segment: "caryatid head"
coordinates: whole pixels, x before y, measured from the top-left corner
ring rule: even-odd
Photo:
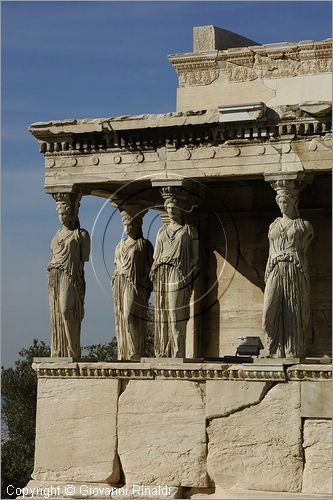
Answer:
[[[143,218],[147,211],[148,210],[140,210],[140,207],[135,205],[124,205],[121,207],[119,207],[124,228],[128,236],[135,240],[142,238],[143,235],[142,230]]]
[[[186,193],[183,189],[172,187],[161,188],[161,193],[164,200],[164,204],[165,210],[168,215],[171,222],[175,222],[179,224],[184,224],[185,201]]]
[[[74,229],[80,227],[78,215],[80,203],[81,195],[78,193],[57,193],[52,195],[56,202],[56,210],[61,224],[69,229]]]
[[[287,216],[290,218],[295,218],[299,217],[298,207],[300,188],[299,183],[296,184],[296,182],[291,180],[282,180],[280,181],[275,181],[272,185],[276,192],[276,201],[279,207],[282,214]]]

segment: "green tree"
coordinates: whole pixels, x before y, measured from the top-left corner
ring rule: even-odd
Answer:
[[[9,498],[6,489],[9,483],[16,487],[22,487],[26,485],[30,478],[33,468],[34,451],[37,384],[37,377],[31,366],[34,357],[50,357],[50,348],[44,343],[35,339],[30,347],[22,349],[19,353],[21,359],[15,362],[15,368],[2,369],[2,414],[3,424],[6,429],[6,435],[2,440],[1,498]]]
[[[82,358],[86,360],[97,361],[112,361],[117,359],[117,341],[116,337],[113,337],[110,343],[98,344],[89,345],[83,348],[82,349]]]
[[[50,357],[50,346],[34,338],[32,346],[22,349],[19,353],[20,359],[15,362],[15,368],[1,369],[2,389],[2,421],[1,460],[1,498],[8,498],[7,485],[13,485],[14,489],[24,487],[30,479],[34,463],[35,428],[36,416],[37,386],[37,377],[32,367],[34,357]],[[82,359],[96,361],[111,361],[117,359],[117,341],[114,337],[110,343],[92,345],[82,348]]]
[[[154,343],[155,325],[155,321],[154,306],[151,304],[149,304],[147,312],[147,326],[146,331],[144,349],[145,347],[145,356],[149,357],[153,357],[155,356],[154,351]]]
[[[14,489],[24,487],[29,481],[33,470],[34,460],[35,428],[37,392],[37,377],[32,367],[34,357],[50,357],[50,346],[34,338],[32,346],[22,349],[19,353],[20,359],[15,362],[15,368],[1,369],[2,387],[2,427],[3,433],[1,443],[2,458],[1,475],[1,498],[8,498],[7,485],[13,485]],[[103,361],[110,362],[117,359],[117,341],[115,336],[109,343],[90,345],[82,348],[82,358],[86,361]],[[151,306],[148,311],[148,320],[145,341],[145,356],[153,357],[154,319],[154,311]]]

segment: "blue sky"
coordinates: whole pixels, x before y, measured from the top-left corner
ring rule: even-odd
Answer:
[[[25,2],[2,1],[2,312],[2,365],[12,365],[19,349],[30,344],[34,337],[49,342],[49,328],[46,269],[49,258],[50,242],[58,227],[53,198],[43,193],[43,158],[35,141],[26,128],[31,122],[67,118],[78,118],[175,111],[177,77],[166,56],[173,53],[192,52],[192,27],[212,24],[241,34],[260,43],[314,39],[319,40],[331,37],[331,6],[330,2],[100,2]],[[86,299],[86,316],[82,329],[81,345],[109,341],[114,334],[114,322],[108,276],[103,270],[99,248],[95,247],[94,262],[103,285],[102,291],[95,278],[91,264],[86,265],[87,294]],[[105,200],[85,196],[80,213],[81,225],[90,232],[96,216]],[[111,271],[114,248],[122,235],[119,218],[115,217],[109,231],[105,251]],[[95,240],[113,210],[106,206],[97,227]],[[155,220],[151,240],[158,225]]]

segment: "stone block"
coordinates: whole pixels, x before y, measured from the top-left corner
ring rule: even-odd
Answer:
[[[305,457],[305,465],[304,470],[302,491],[305,493],[320,494],[330,494],[332,491],[332,425],[331,420],[317,419],[304,420],[303,441],[303,445]]]
[[[221,50],[238,47],[246,47],[255,45],[259,45],[252,40],[232,32],[212,25],[193,27],[193,51],[197,52],[213,50]]]
[[[37,481],[72,481],[102,482],[116,483],[119,478],[119,462],[117,454],[117,406],[119,381],[114,379],[40,378],[38,384],[35,455],[35,464],[32,478]]]
[[[330,381],[321,381],[312,382],[306,381],[301,383],[301,409],[302,417],[315,418],[332,418],[332,385]]]
[[[210,423],[208,429],[208,448],[207,469],[209,475],[217,487],[225,488],[272,491],[280,491],[297,492],[301,490],[302,482],[303,462],[301,440],[300,392],[299,382],[287,383],[280,383],[273,387],[259,404],[244,409],[226,417],[213,419]]]
[[[270,382],[248,382],[224,380],[210,380],[206,382],[206,418],[223,417],[252,405],[259,403],[270,386]]]
[[[150,381],[130,381],[127,387],[120,397],[119,402],[118,427],[118,451],[127,484],[161,485],[178,486],[206,486],[206,444],[205,411],[204,397],[198,383],[183,380],[179,381],[170,380],[154,380]]]

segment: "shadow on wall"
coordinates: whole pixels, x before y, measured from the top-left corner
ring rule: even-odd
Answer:
[[[268,227],[280,214],[275,198],[275,193],[271,186],[262,179],[241,181],[207,182],[200,193],[190,193],[197,208],[189,216],[189,223],[197,227],[201,257],[199,285],[196,295],[196,306],[193,314],[197,315],[195,325],[199,356],[215,357],[235,354],[239,336],[259,336],[263,341],[262,318],[265,268],[268,256]],[[307,335],[307,355],[322,355],[331,353],[330,319],[331,315],[331,210],[331,184],[327,175],[321,175],[316,177],[312,185],[307,186],[300,199],[300,209],[301,217],[310,221],[314,228],[315,236],[309,251],[311,282],[311,306],[312,312]],[[161,211],[163,207],[163,201],[157,188],[147,187],[138,193],[136,184],[136,192],[130,193],[149,209],[144,221],[144,235],[155,245],[157,231],[162,225]]]
[[[234,355],[238,336],[260,336],[263,340],[263,332],[261,327],[265,269],[268,256],[268,226],[281,214],[275,202],[275,194],[272,188],[262,180],[215,183],[209,189],[215,195],[210,198],[210,204],[222,223],[222,231],[216,216],[208,217],[207,240],[208,244],[206,250],[208,264],[206,270],[206,278],[207,288],[213,287],[207,298],[204,309],[203,356]],[[331,315],[331,209],[330,181],[325,175],[321,175],[301,194],[300,205],[301,217],[310,221],[314,228],[315,238],[310,248],[309,257],[311,280],[311,305],[312,313],[307,334],[307,355],[320,356],[331,353],[330,319]]]

